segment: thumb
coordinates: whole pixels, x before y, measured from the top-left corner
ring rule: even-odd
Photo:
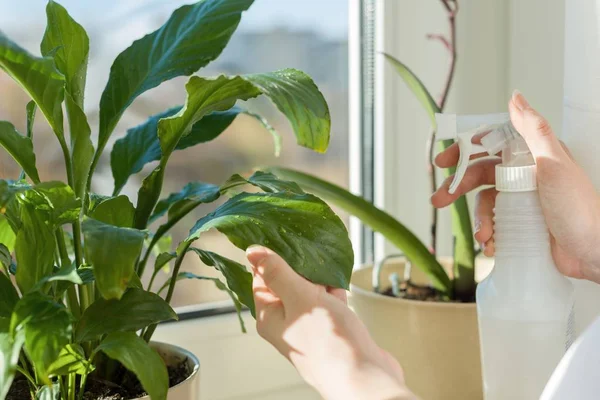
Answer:
[[[557,138],[548,122],[543,116],[533,109],[522,94],[517,90],[515,90],[509,103],[509,109],[511,121],[515,129],[522,135],[537,163],[540,158],[548,158],[556,160],[561,160],[568,156]]]
[[[249,247],[246,251],[247,257],[253,267],[254,273],[260,275],[264,282],[266,287],[270,290],[286,304],[290,305],[302,298],[310,291],[311,284],[292,269],[285,260],[271,250],[265,247],[255,245]]]

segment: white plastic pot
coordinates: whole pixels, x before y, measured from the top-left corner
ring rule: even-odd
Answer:
[[[349,304],[365,324],[378,345],[393,355],[403,367],[407,385],[416,395],[425,400],[474,400],[483,398],[477,316],[475,303],[444,303],[401,299],[375,293],[372,288],[372,265],[367,265],[353,273],[350,289]],[[388,277],[395,272],[402,277],[404,273],[405,263],[402,259],[386,263],[381,270],[381,278],[382,286],[389,286]],[[411,279],[414,283],[426,284],[427,280],[421,272],[413,268]],[[441,262],[446,267],[452,264],[447,258]]]
[[[184,349],[174,345],[158,342],[151,342],[151,347],[155,349],[163,359],[167,365],[176,365],[184,361],[188,363],[189,369],[193,372],[186,379],[173,387],[169,388],[167,396],[168,400],[198,400],[200,397],[200,390],[199,383],[200,377],[199,368],[200,366],[199,361],[195,355]],[[150,400],[150,396],[145,396],[135,400]]]

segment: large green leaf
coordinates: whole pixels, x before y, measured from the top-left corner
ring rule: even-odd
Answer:
[[[162,27],[136,41],[116,58],[111,68],[109,80],[101,98],[100,107],[100,129],[97,155],[101,153],[121,116],[134,99],[146,91],[159,85],[163,82],[178,76],[189,76],[218,57],[227,44],[231,36],[236,29],[241,19],[241,13],[249,8],[254,0],[204,0],[191,5],[186,5],[176,10]]]
[[[214,267],[223,274],[227,282],[227,286],[236,294],[240,302],[247,306],[251,311],[252,315],[255,316],[255,307],[252,286],[252,274],[248,272],[245,266],[218,254],[196,248],[190,248],[190,250],[196,253],[205,265]]]
[[[94,148],[91,139],[91,130],[85,114],[78,104],[77,105],[71,95],[67,93],[65,98],[65,102],[68,113],[68,118],[70,129],[70,136],[72,152],[73,176],[73,183],[75,192],[79,198],[83,198],[89,170],[93,158]]]
[[[83,285],[84,283],[76,268],[74,264],[70,264],[59,269],[52,274],[43,278],[38,282],[34,288],[34,290],[41,290],[44,286],[46,284],[50,282],[68,282],[79,285]],[[59,288],[57,287],[57,291],[60,295],[63,289],[67,290],[65,285],[60,285],[64,287]]]
[[[154,350],[149,347],[147,343],[133,332],[115,332],[108,335],[98,346],[97,350],[103,352],[109,357],[121,363],[125,368],[134,373],[141,383],[143,388],[149,395],[152,400],[166,400],[169,383],[169,379],[166,367],[161,357]]]
[[[306,190],[319,196],[358,218],[364,223],[382,235],[404,253],[414,266],[420,269],[430,277],[434,287],[443,292],[449,294],[451,290],[451,282],[444,269],[421,241],[406,227],[390,215],[362,198],[357,196],[338,186],[302,172],[284,168],[268,168],[267,170],[272,172],[281,178],[293,180],[299,184]]]
[[[201,233],[214,228],[225,234],[234,245],[244,250],[251,245],[258,244],[268,247],[283,257],[297,272],[313,282],[334,287],[348,288],[354,259],[352,248],[346,229],[342,222],[324,202],[312,195],[287,192],[267,193],[243,193],[232,198],[211,213],[197,221],[186,240],[187,244],[197,239]]]
[[[12,124],[6,121],[0,121],[0,143],[21,167],[27,176],[28,175],[34,183],[39,183],[40,180],[36,166],[36,160],[32,140],[29,138],[20,134]]]
[[[93,266],[96,284],[102,296],[106,299],[120,299],[125,292],[132,277],[137,259],[140,253],[146,236],[145,232],[134,229],[114,226],[90,218],[84,217],[83,223],[84,249],[86,261]]]
[[[6,318],[10,317],[15,306],[19,299],[18,293],[17,292],[8,276],[1,272],[0,273],[0,317]]]
[[[303,72],[293,69],[285,69],[269,73],[247,75],[243,77],[259,89],[262,93],[269,97],[277,107],[289,120],[293,128],[299,145],[324,153],[328,148],[330,137],[330,115],[328,105],[320,91],[309,76]]]
[[[60,141],[64,143],[63,115],[61,106],[64,96],[65,78],[56,68],[53,59],[49,57],[43,58],[35,57],[13,42],[0,31],[0,68],[9,74],[13,79],[17,81],[36,103],[42,112]]]
[[[16,281],[22,293],[26,293],[33,289],[39,281],[52,273],[54,262],[55,243],[53,229],[46,224],[41,213],[30,205],[24,204],[21,207],[21,219],[22,225],[16,236],[15,251],[16,259],[18,267],[16,274]]]
[[[35,367],[37,376],[44,384],[50,384],[49,376],[49,367],[57,358],[60,352],[71,340],[72,327],[71,316],[67,310],[62,304],[54,302],[51,298],[43,295],[39,292],[33,292],[23,297],[16,305],[11,321],[11,332],[17,332],[23,330],[25,334],[25,349],[29,358]]]
[[[259,188],[264,192],[271,193],[282,191],[287,191],[298,194],[304,194],[304,192],[297,183],[280,179],[278,177],[271,173],[260,171],[256,171],[253,175],[246,179],[236,173],[228,179],[221,187],[221,191],[223,194],[227,194],[233,190],[245,186],[249,184]]]
[[[398,73],[423,107],[432,122],[433,126],[436,126],[435,117],[435,113],[440,113],[441,111],[425,86],[422,82],[405,64],[388,54],[383,54],[386,58],[394,67]]]
[[[170,219],[177,216],[178,212],[176,211],[192,204],[197,205],[205,203],[210,203],[217,200],[220,196],[220,188],[216,185],[200,182],[190,182],[180,191],[172,194],[158,202],[152,215],[150,218],[151,223],[169,211]]]
[[[130,176],[141,171],[144,165],[153,161],[160,160],[162,154],[158,137],[158,123],[160,119],[171,117],[180,111],[182,107],[175,107],[164,112],[154,115],[141,125],[128,130],[126,136],[116,141],[111,152],[111,166],[115,184],[114,194],[119,193],[122,189]],[[256,114],[250,113],[234,105],[231,109],[224,111],[217,111],[207,115],[193,125],[191,131],[178,142],[175,150],[181,150],[213,140],[226,130],[238,115],[243,113],[257,119],[273,135],[275,142],[275,150],[277,154],[280,147],[278,134],[263,118]]]
[[[158,124],[160,119],[171,117],[180,111],[182,107],[176,107],[155,115],[140,125],[128,130],[126,136],[116,141],[111,152],[111,166],[115,184],[114,194],[119,193],[130,176],[141,171],[144,165],[150,162],[160,160],[162,154],[158,134]],[[212,140],[221,134],[233,121],[242,110],[236,106],[228,110],[215,112],[206,116],[194,124],[189,134],[177,144],[176,149],[179,150]]]
[[[56,181],[49,181],[40,183],[25,191],[19,197],[20,204],[26,204],[33,208],[42,215],[44,220],[53,226],[58,226],[75,221],[79,218],[80,209],[81,205],[72,188],[62,182]]]
[[[89,39],[83,27],[74,20],[63,6],[51,0],[47,4],[46,10],[47,18],[47,26],[41,44],[41,51],[43,56],[52,56],[59,71],[64,74],[66,81],[66,90],[72,97],[75,103],[81,108],[83,107],[84,92],[86,79],[89,49]]]
[[[206,115],[216,111],[223,111],[231,108],[238,99],[245,100],[258,96],[261,92],[251,84],[239,77],[230,78],[223,76],[213,79],[206,79],[194,76],[186,84],[187,97],[185,106],[178,113],[171,117],[161,119],[158,123],[158,136],[162,155],[159,166],[145,179],[138,193],[138,200],[135,219],[135,227],[139,229],[145,228],[149,218],[159,198],[165,170],[169,157],[175,149],[181,138],[189,134],[194,124],[199,121]]]
[[[19,359],[19,357],[25,338],[23,332],[17,332],[14,336],[7,332],[0,331],[0,399],[5,399],[11,386],[15,374]]]
[[[71,343],[64,347],[60,352],[57,358],[50,366],[48,370],[50,375],[67,375],[73,373],[83,375],[92,372],[95,368],[88,360],[82,347],[77,344]]]
[[[97,300],[86,309],[77,325],[75,333],[75,341],[82,342],[92,340],[105,334],[117,331],[136,331],[152,324],[168,320],[177,319],[177,315],[169,305],[159,296],[151,292],[139,289],[129,289],[120,300],[107,300],[101,299]]]
[[[197,275],[189,272],[179,272],[175,278],[176,282],[182,280],[193,279],[210,281],[214,283],[217,288],[218,289],[227,293],[230,297],[234,304],[237,313],[240,326],[243,332],[246,333],[245,323],[244,322],[241,313],[242,309],[242,305],[240,301],[234,292],[229,288],[223,282],[217,278]],[[157,292],[160,293],[169,287],[172,282],[173,278],[169,278]]]
[[[108,199],[99,204],[92,212],[90,216],[99,221],[112,225],[129,228],[133,226],[135,208],[126,195],[121,195],[116,197]]]

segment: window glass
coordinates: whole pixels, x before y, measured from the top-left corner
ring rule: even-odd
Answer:
[[[163,196],[180,189],[189,181],[220,183],[234,173],[249,173],[255,166],[279,164],[313,173],[345,187],[348,187],[348,107],[347,0],[256,0],[254,5],[243,15],[241,24],[225,51],[217,60],[198,72],[202,76],[228,75],[270,71],[290,67],[300,69],[311,75],[329,103],[332,121],[332,139],[328,154],[322,155],[297,146],[292,130],[284,116],[266,99],[253,100],[239,105],[263,116],[281,134],[283,145],[280,157],[275,157],[272,136],[256,119],[242,115],[216,140],[176,153],[170,160],[163,189]],[[98,122],[98,103],[114,58],[135,40],[157,28],[167,19],[171,12],[186,2],[159,0],[106,0],[99,2],[72,0],[59,1],[88,32],[91,48],[85,106],[96,139]],[[23,2],[0,0],[0,24],[4,33],[34,54],[39,54],[39,44],[45,28],[45,0],[30,0]],[[135,101],[118,125],[107,149],[130,128],[145,121],[149,116],[184,102],[186,78],[177,78],[148,92]],[[34,141],[38,167],[42,180],[64,179],[63,159],[56,139],[41,116],[36,120]],[[25,128],[25,106],[29,99],[6,74],[0,73],[0,119],[12,121],[22,133]],[[182,281],[178,285],[173,302],[174,306],[187,305],[225,299],[225,295],[212,287],[210,282]],[[244,253],[230,244],[225,237],[217,232],[208,232],[194,245],[217,252],[244,263]],[[114,186],[109,164],[110,154],[105,151],[93,183],[93,191],[108,195]],[[173,230],[173,250],[196,220],[214,208],[214,204],[199,208]],[[135,204],[138,185],[155,165],[151,164],[139,174],[131,178],[123,191]],[[206,275],[218,276],[191,254],[184,261],[183,269]],[[0,177],[16,178],[19,169],[6,154],[0,155]],[[162,284],[168,275],[161,273],[156,285]]]

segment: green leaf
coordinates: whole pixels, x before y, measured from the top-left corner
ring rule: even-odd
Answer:
[[[133,226],[133,222],[135,211],[133,204],[129,201],[128,197],[124,195],[121,195],[116,197],[105,200],[96,207],[90,215],[93,218],[104,223],[120,227],[129,228]]]
[[[155,271],[157,271],[164,267],[165,265],[177,257],[177,254],[174,252],[165,252],[158,255],[155,261],[154,270]]]
[[[261,93],[251,84],[238,77],[230,78],[223,76],[210,80],[194,76],[186,83],[187,98],[185,107],[172,117],[161,119],[158,124],[158,134],[162,156],[159,166],[144,180],[138,194],[138,200],[134,226],[139,229],[144,229],[160,195],[165,170],[168,160],[181,138],[189,134],[194,124],[211,112],[227,110],[233,106],[237,100],[246,100],[257,96]]]
[[[35,400],[60,400],[60,386],[57,384],[50,385],[46,385],[39,389],[36,393]]]
[[[169,379],[166,367],[161,357],[152,349],[148,345],[145,341],[132,332],[115,332],[108,335],[98,346],[97,350],[103,352],[109,357],[121,363],[125,368],[134,373],[141,383],[144,389],[152,400],[166,400],[169,383]]]
[[[33,208],[31,205],[23,204],[21,207],[21,216],[22,226],[16,235],[15,252],[18,268],[16,274],[16,281],[22,293],[27,293],[34,288],[37,283],[45,277],[52,273],[54,262],[55,242],[53,229],[46,224],[40,212]]]
[[[15,306],[19,299],[19,296],[11,281],[9,277],[2,272],[0,272],[0,317],[6,318],[10,317]]]
[[[101,98],[100,107],[100,127],[98,149],[98,154],[101,153],[121,116],[134,99],[146,91],[159,85],[163,82],[178,76],[189,76],[218,57],[227,44],[231,36],[238,26],[242,12],[250,7],[252,0],[204,0],[191,5],[186,5],[176,10],[162,27],[138,40],[118,56],[112,65],[109,80]]]
[[[224,275],[228,286],[237,296],[240,302],[249,308],[253,316],[255,316],[255,307],[252,286],[253,275],[248,272],[245,266],[215,253],[195,248],[189,249],[197,254],[205,265],[214,267]]]
[[[29,138],[20,134],[11,123],[4,121],[0,121],[0,143],[21,167],[27,175],[31,178],[34,183],[39,183],[40,180],[36,166],[36,158],[34,153],[32,140]]]
[[[11,254],[11,252],[1,241],[0,243],[0,263],[4,268],[8,268],[13,262]]]
[[[436,126],[435,117],[435,113],[440,113],[441,111],[437,104],[422,82],[407,66],[392,56],[384,53],[384,55],[388,61],[392,64],[397,71],[400,77],[401,77],[423,107],[427,113],[433,125]]]
[[[70,135],[72,154],[74,190],[79,198],[83,198],[87,181],[88,174],[94,153],[94,148],[91,139],[91,130],[86,116],[84,112],[71,96],[67,93],[65,99],[70,130]]]
[[[19,359],[20,352],[24,342],[24,336],[23,332],[17,332],[14,336],[6,332],[0,331],[0,399],[5,399],[11,386],[15,374]]]
[[[150,219],[150,223],[154,221],[165,214],[168,210],[170,219],[176,216],[180,209],[192,203],[196,205],[214,202],[220,197],[220,188],[216,185],[200,182],[190,182],[179,192],[173,193],[166,198],[158,202]]]
[[[0,243],[6,246],[11,253],[14,249],[15,244],[16,236],[9,223],[7,219],[4,215],[0,214]]]
[[[205,280],[212,281],[218,289],[225,292],[229,295],[235,306],[241,328],[244,333],[246,332],[245,324],[241,315],[242,305],[238,299],[235,293],[231,290],[221,281],[217,278],[202,276],[198,275],[188,272],[180,272],[176,277],[176,282],[181,280],[188,279],[192,279]],[[160,293],[169,287],[170,283],[172,282],[172,278],[169,278],[157,292]]]
[[[95,339],[105,334],[117,331],[136,331],[149,325],[168,320],[176,320],[177,316],[171,307],[159,296],[151,292],[139,289],[129,289],[120,300],[110,300],[98,299],[85,310],[75,330],[75,339],[78,343]]]
[[[24,329],[25,337],[25,350],[36,370],[36,375],[46,384],[50,384],[49,376],[49,367],[57,358],[60,352],[70,342],[72,329],[71,316],[63,305],[55,302],[50,298],[38,292],[33,292],[23,297],[16,305],[11,322],[11,332],[17,332]]]
[[[84,217],[82,226],[83,230],[85,259],[93,266],[96,284],[102,296],[106,299],[120,299],[125,292],[133,275],[136,262],[142,248],[146,234],[142,231],[110,225],[90,218]]]
[[[74,101],[79,107],[83,108],[83,101],[87,70],[89,47],[89,39],[83,27],[70,17],[66,9],[52,0],[48,2],[46,9],[47,19],[47,26],[41,44],[41,51],[43,56],[53,56],[57,69],[64,74],[66,81],[66,90],[72,97]]]
[[[186,240],[187,244],[197,239],[201,233],[214,228],[225,234],[234,245],[243,250],[254,244],[266,246],[282,256],[299,274],[316,283],[334,287],[348,288],[354,259],[352,248],[347,231],[342,222],[324,202],[312,195],[286,192],[264,194],[260,193],[243,193],[232,198],[211,213],[197,221]]]
[[[293,69],[286,69],[269,73],[247,75],[243,78],[250,82],[264,94],[270,98],[277,107],[289,120],[293,128],[298,144],[321,153],[326,152],[329,144],[331,123],[329,109],[326,101],[316,85],[308,75],[301,71]]]
[[[63,182],[55,181],[50,181],[38,184],[19,195],[19,202],[22,204],[27,204],[32,207],[42,215],[44,220],[53,226],[57,227],[61,225],[75,221],[79,218],[81,203],[76,197],[73,189]]]
[[[304,194],[304,192],[297,183],[280,179],[271,173],[260,171],[256,171],[252,176],[246,179],[236,173],[226,181],[221,187],[221,193],[225,193],[225,194],[233,189],[249,184],[259,188],[264,192],[271,193],[283,191],[287,191],[298,194]]]
[[[49,57],[43,58],[35,57],[13,42],[0,31],[0,68],[9,74],[14,80],[18,82],[37,104],[60,141],[64,143],[63,115],[61,106],[64,96],[65,78],[56,68],[53,59]]]
[[[58,375],[56,376],[67,375],[73,373],[81,375],[84,375],[91,372],[96,368],[87,360],[84,350],[80,345],[72,343],[64,347],[60,352],[57,359],[51,364],[48,370],[50,375]]]
[[[130,176],[141,171],[144,165],[153,161],[160,160],[162,154],[158,134],[158,124],[160,119],[171,117],[180,111],[182,107],[176,107],[151,117],[144,123],[127,131],[127,135],[116,141],[111,152],[111,166],[115,184],[114,194],[119,193],[122,189]],[[189,134],[179,141],[175,150],[180,150],[210,141],[219,136],[233,121],[242,110],[233,106],[230,110],[214,112],[206,116],[194,124]]]
[[[69,282],[79,285],[83,285],[83,281],[73,263],[60,269],[53,274],[43,278],[38,282],[34,288],[34,290],[40,290],[46,283],[53,282],[60,282],[58,281]]]
[[[393,217],[362,198],[354,195],[341,187],[304,173],[286,168],[275,167],[266,169],[282,178],[295,181],[307,191],[319,196],[356,217],[375,231],[380,233],[389,241],[402,251],[415,267],[420,269],[430,277],[435,288],[449,295],[451,288],[451,282],[444,269],[421,241],[408,229]]]

